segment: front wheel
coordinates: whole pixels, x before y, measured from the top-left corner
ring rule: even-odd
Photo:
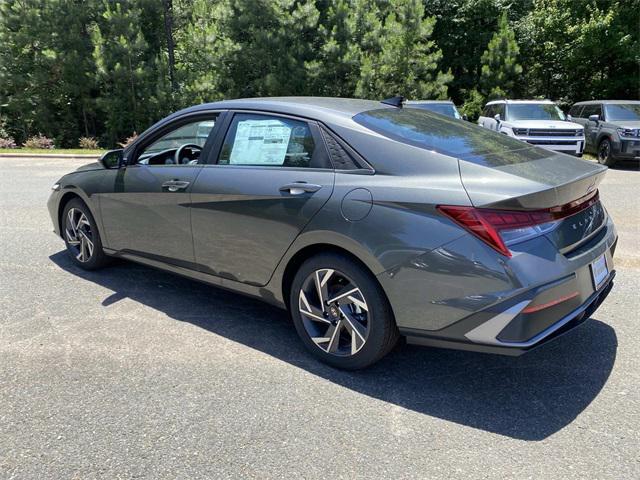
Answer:
[[[65,206],[62,218],[62,232],[68,253],[75,264],[86,270],[93,270],[101,267],[108,263],[108,258],[103,251],[101,240],[95,221],[88,208],[84,202],[77,198],[68,202]]]
[[[366,269],[346,256],[331,253],[318,255],[307,260],[300,268],[293,281],[290,298],[290,308],[295,327],[304,344],[311,353],[324,362],[338,368],[354,370],[368,366],[376,362],[391,350],[397,341],[398,332],[388,300],[373,276]]]
[[[611,168],[616,162],[612,157],[612,147],[611,142],[607,137],[600,142],[598,149],[598,162]]]

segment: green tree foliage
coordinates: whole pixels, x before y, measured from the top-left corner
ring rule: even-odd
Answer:
[[[578,2],[571,0],[536,0],[534,7],[520,23],[518,30],[525,69],[524,83],[528,95],[540,95],[569,103],[573,101],[594,98],[637,98],[640,94],[640,46],[639,42],[640,20],[640,0],[615,1],[609,0],[586,0]]]
[[[159,3],[149,0],[104,0],[104,10],[92,29],[91,34],[94,47],[93,56],[96,67],[96,77],[102,95],[98,100],[98,105],[105,116],[105,138],[108,144],[113,144],[134,132],[143,130],[172,109],[171,88],[165,58],[162,51],[163,26],[162,7]]]
[[[114,146],[180,107],[224,98],[281,95],[323,95],[380,99],[395,94],[424,99],[452,97],[472,119],[476,117],[487,97],[497,95],[545,96],[566,103],[594,98],[637,98],[640,94],[640,0],[182,0],[1,0],[0,5],[0,117],[4,137],[14,137],[19,144],[38,134],[54,139],[57,147],[76,147],[81,136],[99,138],[103,146]]]
[[[386,17],[380,32],[381,41],[379,50],[365,54],[362,61],[360,77],[356,87],[356,96],[367,98],[382,98],[399,94],[416,99],[428,98],[441,99],[447,97],[447,84],[452,78],[451,74],[442,72],[437,68],[443,55],[431,38],[435,21],[432,17],[424,18],[424,8],[421,1],[416,0],[395,1],[395,8]]]
[[[507,14],[504,11],[498,23],[498,29],[490,41],[481,59],[481,74],[480,81],[481,93],[488,99],[511,96],[514,92],[514,87],[522,72],[522,66],[517,62],[519,51],[514,32],[509,25]]]
[[[19,143],[38,133],[54,138],[57,144],[64,146],[73,146],[78,138],[94,130],[96,125],[95,98],[93,71],[91,56],[92,46],[87,27],[93,20],[95,9],[92,1],[48,0],[6,0],[0,3],[0,97],[0,114],[9,118],[7,129]]]
[[[329,3],[326,16],[319,27],[319,45],[317,56],[306,64],[309,80],[310,90],[317,95],[325,95],[345,97],[353,96],[361,74],[361,67],[364,55],[379,52],[381,47],[382,13],[376,0],[339,0]]]

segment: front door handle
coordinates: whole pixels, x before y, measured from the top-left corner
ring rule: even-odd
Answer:
[[[175,180],[171,180],[163,183],[162,186],[163,189],[166,189],[170,192],[175,192],[186,189],[189,186],[190,182],[186,181]]]
[[[282,186],[279,190],[282,192],[287,192],[293,195],[300,195],[304,193],[312,193],[316,192],[322,188],[321,185],[306,183],[308,182],[299,181],[299,182],[290,183]]]

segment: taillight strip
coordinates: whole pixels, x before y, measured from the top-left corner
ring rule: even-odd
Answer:
[[[549,302],[524,308],[521,313],[528,314],[536,312],[559,304],[574,298],[580,294],[576,291],[571,294],[558,298]]]

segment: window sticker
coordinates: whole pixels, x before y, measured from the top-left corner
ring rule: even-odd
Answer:
[[[236,133],[230,157],[229,164],[272,165],[283,165],[288,148],[292,129],[280,120],[245,120],[238,122]]]

